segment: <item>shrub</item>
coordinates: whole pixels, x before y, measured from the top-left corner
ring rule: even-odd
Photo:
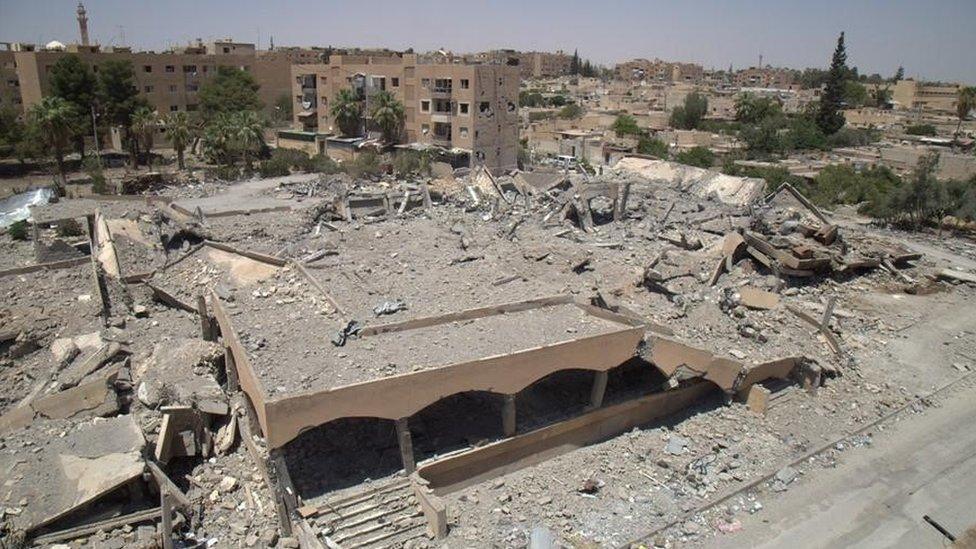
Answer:
[[[556,115],[553,111],[535,111],[529,113],[529,122],[535,122],[552,118]]]
[[[844,127],[838,131],[827,137],[827,146],[831,148],[863,146],[880,140],[880,132],[873,129],[863,129]]]
[[[622,137],[628,135],[636,136],[640,134],[640,130],[637,121],[634,117],[624,114],[622,114],[617,116],[612,126],[612,128],[618,137]]]
[[[100,159],[94,156],[87,156],[83,162],[82,169],[90,179],[92,186],[92,192],[95,194],[108,194],[107,182],[102,167],[100,163]]]
[[[275,157],[273,154],[271,158],[261,161],[258,167],[258,171],[262,177],[276,177],[285,176],[290,174],[290,164],[287,159],[280,157]]]
[[[638,153],[663,159],[667,159],[669,154],[669,149],[668,145],[659,139],[653,138],[646,136],[641,136],[638,141],[637,150]]]
[[[378,155],[372,152],[365,152],[360,154],[354,159],[343,164],[346,172],[351,176],[357,178],[380,174],[381,170]]]
[[[333,159],[327,155],[323,154],[317,154],[309,159],[302,170],[311,173],[319,173],[329,175],[339,173],[343,171],[342,167]]]
[[[710,168],[714,165],[715,156],[708,148],[697,146],[689,150],[679,153],[676,157],[676,161],[683,164],[704,168]]]
[[[65,219],[58,224],[56,233],[61,237],[73,237],[82,236],[84,233],[80,224],[75,219]]]
[[[563,119],[576,119],[581,117],[584,113],[583,108],[573,102],[564,106],[559,112],[559,117]]]
[[[935,136],[937,133],[935,126],[931,124],[917,124],[906,127],[905,133],[910,135],[927,136]]]
[[[8,232],[12,239],[17,240],[28,240],[28,224],[26,220],[20,220],[15,222],[8,227]]]

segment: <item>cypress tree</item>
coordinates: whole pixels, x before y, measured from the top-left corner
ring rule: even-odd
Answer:
[[[842,104],[844,92],[844,84],[848,73],[846,65],[846,52],[844,40],[844,32],[841,32],[834,53],[823,93],[821,97],[819,110],[816,119],[817,124],[823,133],[829,135],[835,133],[844,126],[845,122],[844,116],[840,111]]]

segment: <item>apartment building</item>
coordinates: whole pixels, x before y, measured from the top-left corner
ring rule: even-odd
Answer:
[[[643,59],[634,59],[615,66],[615,78],[622,80],[635,81],[699,83],[703,81],[705,72],[702,66],[691,63],[669,62],[658,59],[651,60]]]
[[[0,51],[0,109],[6,109],[11,108],[19,112],[22,108],[21,103],[19,78],[17,76],[16,66],[14,58],[14,52],[11,44],[5,44],[5,48]]]
[[[751,67],[737,71],[733,76],[733,81],[734,85],[741,88],[791,89],[794,83],[794,78],[795,72],[789,69],[768,67]]]
[[[554,52],[531,51],[525,52],[509,49],[498,49],[463,56],[468,62],[475,63],[505,64],[518,66],[520,77],[524,80],[536,78],[545,78],[569,75],[571,71],[572,55],[566,53],[561,50]]]
[[[404,140],[408,143],[436,146],[457,153],[467,153],[470,165],[484,165],[496,172],[514,168],[517,162],[519,68],[508,64],[440,62],[413,54],[393,54],[377,56],[349,55],[331,55],[327,64],[292,65],[292,92],[295,102],[294,128],[306,136],[313,136],[321,153],[327,150],[327,138],[340,132],[330,113],[333,100],[341,89],[353,89],[363,102],[363,113],[369,113],[371,97],[381,90],[390,92],[405,105]]]
[[[102,64],[110,60],[126,60],[132,63],[137,89],[160,114],[178,111],[195,111],[198,107],[198,93],[204,82],[216,74],[218,67],[225,66],[251,72],[260,86],[258,93],[268,115],[272,115],[277,98],[291,96],[291,64],[319,59],[317,55],[309,57],[304,50],[294,48],[282,51],[258,51],[253,44],[226,40],[190,46],[165,52],[136,52],[124,47],[102,48],[97,45],[72,44],[64,47],[39,49],[21,46],[18,51],[0,51],[5,92],[12,87],[18,89],[19,105],[24,111],[40,101],[49,91],[50,71],[58,60],[68,55],[76,55],[97,73]],[[15,77],[10,77],[8,65],[12,62]]]
[[[909,79],[896,82],[893,89],[892,98],[896,108],[900,110],[921,110],[945,113],[955,114],[959,90],[963,86],[956,84],[928,83]]]

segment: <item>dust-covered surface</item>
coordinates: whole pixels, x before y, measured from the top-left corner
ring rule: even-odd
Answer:
[[[548,296],[565,295],[665,326],[682,343],[748,364],[800,355],[823,372],[823,384],[815,396],[788,382],[768,383],[772,396],[765,416],[716,397],[659,422],[444,496],[450,524],[446,541],[428,540],[408,489],[395,510],[387,524],[363,514],[361,528],[415,546],[521,546],[543,529],[564,546],[679,545],[718,543],[776,502],[777,495],[867,445],[884,443],[884,424],[847,439],[838,438],[909,404],[898,421],[907,425],[932,402],[913,400],[976,369],[976,288],[938,275],[943,268],[976,273],[976,244],[963,237],[881,229],[847,211],[823,212],[827,221],[782,192],[768,204],[747,201],[755,182],[700,177],[684,169],[667,173],[620,171],[589,179],[577,174],[547,176],[545,185],[519,190],[516,177],[467,175],[428,181],[434,206],[426,210],[416,194],[400,214],[360,208],[347,217],[341,202],[346,195],[419,193],[418,182],[352,180],[346,176],[308,176],[239,183],[208,182],[168,188],[163,193],[205,210],[258,209],[286,203],[290,210],[199,219],[141,201],[64,201],[44,214],[75,217],[93,210],[106,221],[123,276],[156,271],[148,281],[195,308],[197,296],[216,294],[270,394],[333,387],[604,333],[620,327],[567,304],[414,330],[347,339],[343,347],[331,341],[349,321],[378,325]],[[0,497],[0,528],[10,528],[46,505],[52,466],[36,471],[34,459],[93,426],[132,418],[147,448],[129,465],[143,467],[164,434],[160,427],[169,408],[219,400],[233,410],[208,405],[199,432],[178,432],[183,456],[162,464],[165,474],[196,504],[177,515],[174,536],[187,545],[294,547],[298,543],[279,530],[272,495],[254,458],[231,426],[248,420],[229,393],[220,345],[202,341],[206,324],[136,280],[126,283],[87,263],[75,267],[0,278],[0,408],[6,420],[18,405],[57,397],[68,414],[81,406],[67,391],[108,375],[118,405],[6,431],[0,419],[0,453],[17,463],[17,474],[40,479],[33,494]],[[403,478],[393,422],[349,419],[303,433],[290,467],[297,487],[313,504]],[[417,460],[450,459],[451,454],[502,438],[500,395],[454,394],[408,418]],[[589,404],[592,372],[562,372],[534,384],[516,397],[519,432],[578,415]],[[95,508],[73,509],[72,525],[159,504],[158,490],[150,476],[136,475],[132,492],[111,491]],[[642,374],[611,372],[605,404],[674,387],[644,361]],[[150,546],[160,526],[152,520],[76,538],[72,547]],[[201,244],[207,239],[291,261],[281,268]],[[312,522],[314,534],[341,538],[355,534],[325,519]],[[32,250],[3,238],[5,261],[19,265]],[[757,308],[743,297],[756,288],[776,295],[772,308]],[[757,479],[762,483],[700,513],[698,508]],[[628,202],[619,212],[607,191],[628,185]],[[102,459],[117,453],[96,447],[85,459]],[[263,440],[257,430],[253,440],[261,456]],[[952,398],[971,398],[969,386]],[[793,461],[823,446],[810,460]],[[107,298],[101,304],[96,279]]]
[[[254,369],[271,397],[302,391],[326,389],[522,351],[629,328],[588,314],[574,305],[568,304],[488,316],[469,320],[350,339],[341,347],[334,346],[329,339],[319,334],[330,334],[331,323],[316,310],[322,305],[300,299],[285,302],[289,297],[275,298],[276,292],[265,287],[253,290],[259,296],[245,295],[237,299],[235,309],[243,312],[233,317],[238,334],[248,349]]]

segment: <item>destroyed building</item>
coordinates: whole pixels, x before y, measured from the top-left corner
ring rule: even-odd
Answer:
[[[10,244],[0,276],[2,345],[0,439],[3,536],[43,544],[154,546],[174,543],[256,547],[523,546],[537,535],[612,547],[703,538],[735,530],[736,513],[757,513],[756,489],[779,490],[797,481],[807,452],[823,445],[831,426],[869,424],[919,401],[906,390],[917,370],[877,368],[891,342],[917,321],[903,304],[953,298],[960,307],[974,298],[973,248],[959,245],[959,254],[919,252],[898,237],[817,208],[790,185],[767,192],[764,180],[729,176],[662,161],[629,156],[603,174],[436,169],[432,179],[370,181],[312,174],[170,188],[142,196],[103,196],[32,207],[30,241]],[[728,491],[736,503],[706,522],[712,496]]]

